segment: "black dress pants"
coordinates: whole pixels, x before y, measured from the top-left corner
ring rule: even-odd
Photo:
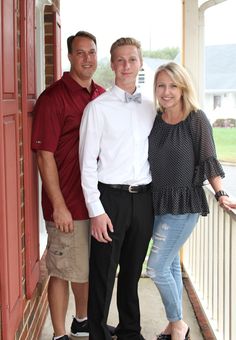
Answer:
[[[101,200],[105,210],[113,224],[114,232],[110,234],[113,242],[107,243],[100,243],[93,236],[91,242],[90,265],[88,314],[90,330],[89,340],[110,340],[111,337],[106,326],[115,278],[118,265],[119,265],[119,271],[117,285],[117,304],[119,316],[119,322],[116,331],[119,340],[139,340],[141,328],[140,325],[140,314],[138,294],[138,282],[142,271],[142,267],[152,233],[154,216],[153,212],[152,195],[151,190],[139,193],[131,193],[123,190],[110,188],[105,185],[99,184],[99,189],[101,193]]]

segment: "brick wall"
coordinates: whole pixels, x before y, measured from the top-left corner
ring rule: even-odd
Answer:
[[[16,333],[15,340],[38,340],[43,325],[45,320],[48,308],[47,293],[47,285],[48,281],[45,266],[45,262],[43,257],[41,263],[41,280],[38,284],[32,297],[30,300],[25,299],[23,318],[18,329]]]
[[[54,69],[54,52],[55,50],[53,45],[54,41],[54,20],[55,12],[59,12],[60,6],[60,1],[58,0],[54,0],[52,6],[45,6],[44,24],[45,34],[45,71],[46,75],[45,79],[46,83],[46,88],[56,80],[54,77],[55,74]]]
[[[54,12],[52,6],[45,6],[45,14],[44,18],[45,20],[44,24],[45,34],[45,65],[46,77],[45,75],[46,87],[47,87],[54,82],[54,67],[53,63],[54,59],[53,50],[53,22]]]

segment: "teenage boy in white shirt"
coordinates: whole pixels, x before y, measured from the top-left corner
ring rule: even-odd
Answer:
[[[153,103],[136,92],[136,80],[138,73],[142,66],[142,56],[140,43],[135,38],[120,38],[111,45],[111,67],[115,75],[115,85],[108,91],[88,104],[84,112],[80,130],[80,160],[83,191],[91,223],[91,242],[88,315],[90,326],[89,340],[110,340],[111,336],[106,324],[117,268],[119,264],[119,272],[117,286],[117,303],[119,315],[119,323],[116,329],[116,334],[119,340],[138,340],[143,339],[141,334],[138,292],[138,283],[153,228],[153,212],[151,186],[151,178],[148,159],[148,137],[152,127],[155,116]]]

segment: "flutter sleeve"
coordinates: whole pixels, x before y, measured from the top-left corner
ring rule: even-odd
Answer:
[[[192,112],[189,117],[190,127],[193,143],[194,152],[195,156],[195,173],[194,180],[195,184],[202,185],[205,180],[214,177],[220,176],[223,178],[225,175],[222,167],[220,163],[217,158],[215,145],[213,137],[213,133],[212,128],[208,119],[203,111],[199,110],[196,112]]]

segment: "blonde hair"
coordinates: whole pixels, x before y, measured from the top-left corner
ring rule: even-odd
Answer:
[[[170,62],[159,66],[155,74],[154,79],[154,99],[155,105],[157,110],[164,112],[164,108],[160,105],[156,97],[157,79],[161,71],[165,71],[171,78],[174,83],[178,88],[182,90],[183,115],[185,119],[191,111],[196,111],[199,107],[195,89],[192,81],[186,69],[181,65],[174,62]]]
[[[131,45],[131,46],[135,46],[137,48],[138,52],[141,62],[143,61],[142,58],[142,54],[141,45],[139,41],[134,38],[130,37],[124,37],[120,38],[113,43],[110,49],[111,61],[113,61],[113,55],[114,51],[117,47]]]

